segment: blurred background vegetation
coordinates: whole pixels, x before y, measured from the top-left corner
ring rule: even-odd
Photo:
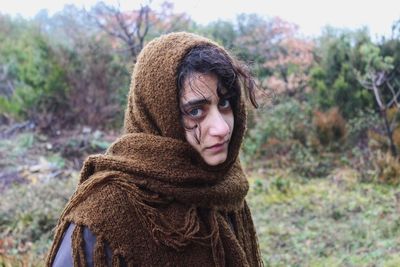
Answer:
[[[260,109],[249,109],[249,125],[241,156],[248,172],[251,188],[248,198],[258,230],[262,253],[266,266],[400,266],[400,165],[398,153],[400,146],[399,104],[400,88],[400,19],[392,25],[392,36],[372,41],[367,29],[349,30],[326,27],[321,36],[311,40],[301,36],[296,25],[278,18],[266,18],[251,14],[242,14],[234,21],[216,21],[204,26],[195,23],[184,13],[175,12],[171,3],[165,1],[161,10],[155,11],[149,5],[130,12],[123,12],[116,7],[100,2],[88,11],[70,4],[52,16],[42,10],[32,20],[0,14],[0,266],[41,266],[52,237],[52,230],[63,207],[76,186],[79,169],[88,154],[103,152],[120,133],[131,74],[137,55],[147,42],[162,34],[175,31],[193,32],[213,39],[250,66],[259,86],[258,98]]]

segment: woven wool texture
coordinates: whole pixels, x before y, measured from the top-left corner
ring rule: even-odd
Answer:
[[[124,125],[124,134],[112,144],[104,155],[94,155],[87,158],[82,169],[79,185],[63,211],[56,229],[54,241],[47,258],[47,266],[51,266],[65,230],[72,221],[77,225],[72,237],[74,266],[86,266],[85,262],[82,232],[83,227],[88,227],[96,236],[94,259],[95,266],[106,266],[104,246],[108,244],[112,252],[112,266],[119,266],[123,263],[130,266],[261,266],[262,264],[253,223],[250,212],[244,198],[248,190],[248,182],[239,162],[238,155],[246,124],[246,113],[243,98],[233,105],[235,125],[229,146],[228,158],[224,163],[214,167],[208,166],[191,146],[185,141],[184,130],[180,123],[180,115],[177,82],[177,69],[184,56],[193,48],[200,45],[209,45],[217,47],[232,60],[223,48],[205,38],[190,33],[172,33],[156,39],[147,44],[139,56],[133,72]]]

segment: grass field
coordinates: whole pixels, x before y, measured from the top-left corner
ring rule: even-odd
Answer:
[[[251,179],[252,187],[248,198],[258,231],[260,245],[266,266],[400,266],[400,218],[399,214],[400,202],[400,188],[372,183],[359,183],[356,178],[357,174],[349,170],[342,170],[329,177],[309,180],[297,178],[278,170],[278,172],[270,172],[261,177]]]

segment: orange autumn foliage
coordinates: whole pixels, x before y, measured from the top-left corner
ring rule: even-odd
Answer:
[[[318,111],[319,110],[314,111],[314,116],[313,123],[315,127],[316,131],[317,137],[321,145],[330,145],[336,142],[340,143],[344,142],[347,133],[346,126],[346,122],[340,113],[339,109],[335,106],[326,112]]]

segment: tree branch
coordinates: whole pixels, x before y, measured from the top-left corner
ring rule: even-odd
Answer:
[[[107,5],[102,2],[95,7],[89,15],[94,21],[99,28],[107,34],[122,41],[127,47],[134,61],[135,61],[138,54],[143,47],[145,38],[148,34],[150,25],[149,20],[149,14],[151,10],[148,5],[141,6],[140,10],[129,13],[124,13],[120,10],[120,6],[116,7]],[[132,18],[136,16],[136,20]]]

